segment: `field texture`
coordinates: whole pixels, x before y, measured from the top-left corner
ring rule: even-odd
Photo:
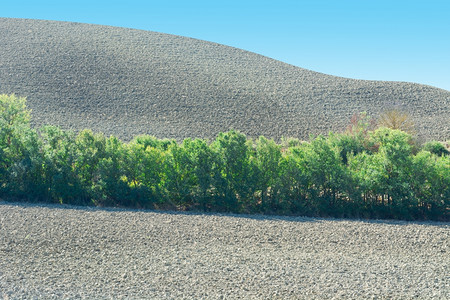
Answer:
[[[75,298],[104,299],[318,299],[450,299],[450,228],[448,223],[422,223],[375,221],[330,220],[307,218],[191,214],[142,211],[11,204],[0,202],[0,299],[52,299]]]
[[[51,124],[77,130],[88,128],[128,140],[134,135],[146,133],[162,138],[175,138],[179,140],[189,137],[214,138],[218,132],[233,129],[239,130],[251,137],[262,135],[278,139],[282,136],[306,138],[313,134],[344,130],[354,113],[365,111],[376,118],[383,110],[395,108],[410,114],[415,122],[420,136],[426,139],[449,140],[450,136],[448,121],[450,113],[450,91],[412,83],[353,80],[331,76],[303,69],[250,52],[209,42],[154,32],[85,24],[63,22],[0,18],[0,93],[15,93],[19,96],[26,96],[31,109],[34,125]]]

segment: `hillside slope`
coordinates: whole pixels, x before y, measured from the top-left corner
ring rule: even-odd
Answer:
[[[347,125],[352,113],[364,111],[375,117],[384,110],[395,107],[410,114],[416,122],[419,134],[429,139],[445,140],[450,138],[450,129],[446,121],[450,113],[450,92],[429,86],[410,83],[355,80],[326,75],[297,67],[250,52],[201,40],[147,31],[87,24],[50,21],[0,18],[0,93],[14,93],[19,96],[26,96],[31,109],[34,125],[53,124],[77,130],[87,128],[128,139],[135,135],[144,133],[181,140],[187,137],[213,138],[219,132],[234,128],[252,137],[262,135],[279,139],[282,135],[303,138],[313,134],[342,130]]]

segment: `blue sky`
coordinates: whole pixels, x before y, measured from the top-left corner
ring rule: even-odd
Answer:
[[[240,0],[214,1],[134,1],[97,1],[93,0],[63,1],[40,1],[0,0],[0,17],[10,17],[70,21],[117,26],[149,30],[191,37],[223,44],[251,51],[301,67],[328,74],[359,79],[406,81],[426,84],[450,90],[450,0],[397,1],[372,0],[346,1],[305,0],[251,1]]]

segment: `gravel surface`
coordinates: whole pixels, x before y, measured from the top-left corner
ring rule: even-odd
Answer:
[[[213,138],[221,131],[237,129],[251,137],[262,135],[278,139],[282,136],[308,138],[309,134],[326,133],[344,129],[355,112],[365,111],[376,118],[383,110],[395,108],[409,113],[416,123],[419,135],[425,139],[435,139],[443,141],[450,139],[448,120],[450,113],[450,91],[413,83],[356,80],[326,75],[297,67],[240,49],[189,38],[141,30],[65,22],[0,18],[0,93],[14,93],[28,98],[34,125],[52,124],[76,130],[88,128],[128,140],[134,135],[146,133],[162,138],[174,138],[181,140],[187,137]]]
[[[446,223],[429,223],[377,221],[333,220],[306,218],[180,213],[23,204],[0,202],[0,299],[54,299],[71,298],[108,299],[304,299],[450,299],[450,225]]]

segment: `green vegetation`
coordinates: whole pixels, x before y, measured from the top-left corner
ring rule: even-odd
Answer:
[[[372,130],[365,114],[355,119],[347,132],[312,138],[307,143],[289,139],[280,144],[263,137],[253,141],[237,131],[222,132],[212,143],[199,139],[186,139],[180,145],[173,140],[162,140],[147,136],[138,136],[127,144],[113,136],[108,137],[85,130],[75,134],[50,125],[36,130],[29,126],[30,113],[26,108],[25,99],[7,95],[0,95],[0,197],[6,199],[87,205],[231,212],[343,217],[388,218],[412,220],[449,220],[450,198],[450,157],[446,148],[436,142],[427,143],[422,149],[414,149],[411,135],[401,130],[382,127]]]

